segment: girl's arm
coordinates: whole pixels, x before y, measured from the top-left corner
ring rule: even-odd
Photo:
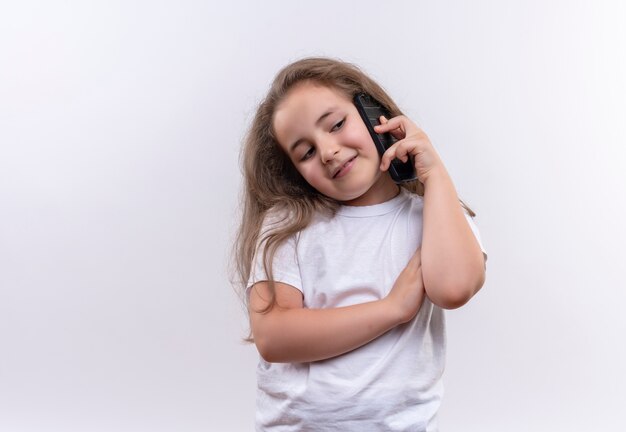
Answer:
[[[441,307],[450,309],[462,306],[482,287],[485,279],[485,260],[479,245],[465,217],[452,181],[427,135],[405,116],[398,116],[388,120],[381,116],[381,125],[375,127],[378,133],[390,132],[398,141],[386,151],[382,158],[381,169],[387,170],[392,160],[397,157],[405,162],[409,156],[413,156],[417,177],[425,186],[424,199],[422,249],[423,279],[426,293],[431,301]]]
[[[249,303],[250,322],[254,341],[261,356],[268,362],[308,362],[326,359],[340,355],[355,349],[369,342],[393,328],[412,319],[418,312],[424,297],[424,292],[420,262],[420,251],[418,250],[398,277],[391,291],[384,299],[350,306],[326,309],[309,309],[303,307],[302,293],[291,285],[275,282],[277,304],[267,313],[258,312],[268,305],[269,291],[268,282],[257,282],[251,289]]]
[[[424,198],[422,252],[424,285],[428,296],[432,302],[444,308],[450,309],[459,307],[467,303],[482,286],[485,280],[485,265],[484,256],[476,238],[471,229],[465,216],[452,181],[443,164],[432,170],[424,180],[425,191]]]

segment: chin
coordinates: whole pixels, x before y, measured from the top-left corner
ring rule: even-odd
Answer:
[[[343,203],[350,203],[359,200],[364,199],[369,189],[359,193],[352,194],[348,196],[345,196],[341,199],[337,200]]]

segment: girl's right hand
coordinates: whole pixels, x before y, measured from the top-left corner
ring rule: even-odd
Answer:
[[[425,291],[423,283],[421,265],[421,249],[418,248],[396,280],[391,290],[384,300],[387,302],[397,315],[397,318],[400,324],[408,322],[416,316],[423,302]]]

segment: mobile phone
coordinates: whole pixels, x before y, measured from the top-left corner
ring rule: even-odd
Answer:
[[[374,126],[381,124],[379,120],[381,115],[386,117],[387,119],[391,118],[389,111],[380,103],[376,99],[365,93],[359,93],[354,96],[353,101],[370,134],[381,157],[385,151],[397,141],[390,133],[378,134],[374,131]],[[410,156],[408,161],[404,162],[397,158],[392,161],[388,170],[393,180],[397,183],[412,181],[416,179],[416,174],[412,159]]]

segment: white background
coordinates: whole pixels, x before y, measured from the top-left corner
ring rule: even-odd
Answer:
[[[626,7],[619,1],[318,1],[310,2],[101,1],[6,1],[0,7],[0,431],[244,431],[253,430],[256,350],[240,341],[247,331],[246,317],[227,280],[227,258],[235,227],[240,183],[238,149],[256,106],[280,66],[307,55],[327,55],[354,62],[382,84],[402,108],[427,133],[442,156],[462,198],[478,213],[477,222],[489,255],[487,284],[470,304],[448,314],[449,333],[446,390],[441,416],[442,431],[625,431],[624,390],[626,383],[624,248],[626,137]]]

